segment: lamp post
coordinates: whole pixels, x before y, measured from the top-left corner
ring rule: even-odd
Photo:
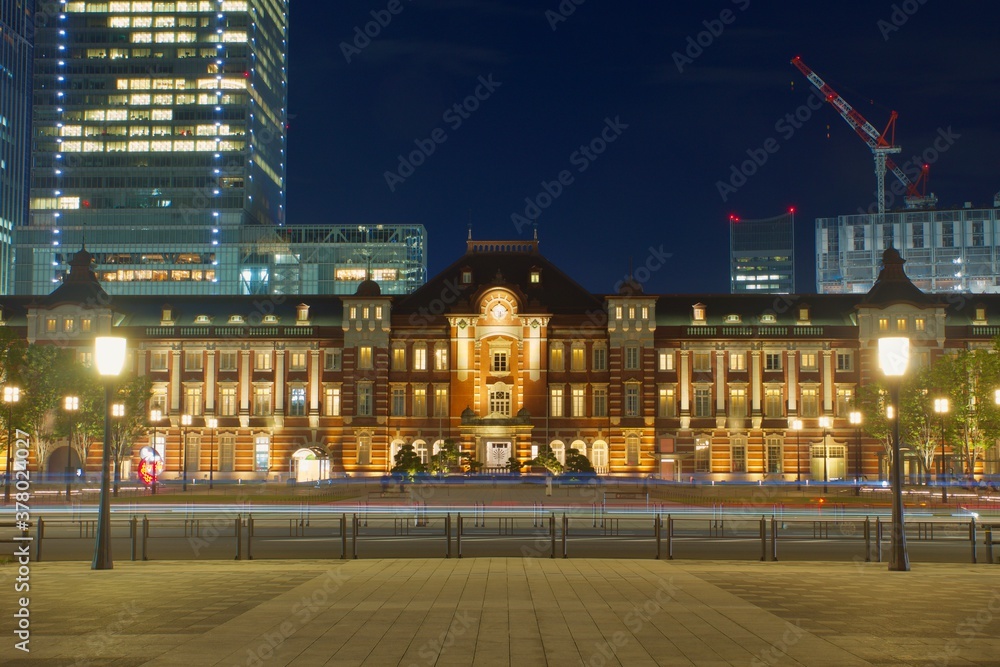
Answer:
[[[861,432],[862,414],[859,410],[854,410],[849,413],[849,423],[854,426],[856,430],[855,455],[855,495],[860,497],[861,480],[862,476],[861,467]]]
[[[891,463],[892,509],[891,549],[888,569],[894,571],[910,571],[905,536],[902,495],[902,466],[900,450],[900,431],[901,411],[898,411],[892,425],[892,459]],[[901,379],[907,369],[909,354],[909,339],[904,337],[887,337],[878,339],[879,366],[889,382],[892,406],[900,406],[900,387]]]
[[[799,440],[799,434],[803,427],[803,423],[801,419],[794,419],[791,423],[791,428],[796,432],[796,474],[797,490],[801,491],[801,462]]]
[[[158,450],[157,429],[156,425],[162,418],[162,411],[158,409],[151,409],[149,419],[153,426],[153,432],[152,447],[153,451],[152,470],[152,483],[151,487],[152,495],[156,495],[157,489],[157,459],[159,454]]]
[[[113,490],[113,496],[117,497],[119,492],[120,476],[120,465],[121,453],[119,449],[122,443],[119,441],[114,443],[114,455],[112,461],[114,468],[114,472],[113,479],[114,483]],[[125,405],[122,403],[114,403],[111,407],[112,418],[122,419],[125,415]]]
[[[211,417],[206,420],[207,425],[210,430],[211,435],[210,454],[209,483],[209,490],[212,490],[213,486],[214,454],[214,446],[215,432],[218,426],[218,422],[217,418]]]
[[[102,469],[98,520],[94,559],[91,569],[100,570],[113,568],[110,519],[109,476],[108,472],[111,449],[111,424],[112,408],[111,404],[114,380],[120,373],[125,362],[126,339],[118,337],[96,337],[95,342],[95,358],[98,371],[105,383],[105,412],[104,439],[102,453]]]
[[[947,482],[945,460],[945,416],[949,410],[949,398],[936,398],[933,402],[933,407],[934,411],[939,417],[941,428],[941,455],[939,464],[940,476],[939,482],[941,486],[942,496],[942,502],[947,502]]]
[[[828,469],[828,446],[827,439],[828,431],[831,426],[831,418],[828,416],[821,416],[819,419],[819,425],[822,429],[823,433],[824,465],[824,494],[828,493],[829,472]]]
[[[20,388],[15,386],[5,386],[3,389],[3,401],[7,406],[7,449],[5,470],[4,493],[4,505],[10,503],[10,494],[11,480],[13,472],[12,466],[12,462],[14,455],[14,437],[12,418],[14,404],[20,401]]]
[[[187,491],[187,484],[187,428],[192,424],[192,416],[188,414],[183,414],[181,417],[181,422],[182,428],[181,432],[182,436],[181,442],[182,452],[182,491]]]
[[[67,459],[65,468],[66,486],[66,499],[69,500],[71,495],[71,483],[72,479],[71,470],[72,453],[73,453],[74,426],[71,422],[71,424],[67,446]],[[74,412],[79,409],[79,397],[75,396],[66,396],[64,399],[64,409],[68,412]]]

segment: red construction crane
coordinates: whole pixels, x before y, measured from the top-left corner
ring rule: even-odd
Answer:
[[[933,193],[928,196],[925,191],[929,166],[925,164],[915,185],[888,155],[892,153],[899,153],[902,149],[894,144],[895,124],[898,114],[892,110],[886,129],[881,133],[817,74],[802,61],[800,57],[795,57],[791,61],[824,96],[825,100],[833,105],[844,119],[868,145],[874,154],[876,168],[879,220],[884,222],[885,202],[884,175],[887,169],[891,170],[906,189],[905,201],[908,208],[923,208],[932,207],[938,202]]]

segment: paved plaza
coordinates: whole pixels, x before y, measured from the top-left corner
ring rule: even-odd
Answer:
[[[888,572],[884,564],[518,558],[327,561],[117,562],[113,571],[92,572],[86,562],[30,564],[30,655],[15,650],[11,615],[4,611],[2,665],[200,666],[441,665],[747,665],[795,665],[843,667],[853,665],[1000,665],[1000,566],[917,564],[910,573]],[[3,609],[15,608],[14,564],[0,566]]]

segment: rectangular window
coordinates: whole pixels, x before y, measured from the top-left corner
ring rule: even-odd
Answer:
[[[200,351],[188,351],[184,353],[185,363],[185,371],[199,371],[203,370],[203,353]]]
[[[361,369],[368,370],[373,369],[373,348],[369,345],[362,345],[358,347],[358,368]]]
[[[183,467],[189,472],[198,472],[200,469],[200,436],[196,434],[188,433],[186,435],[185,449],[183,461]]]
[[[729,367],[731,371],[746,371],[746,354],[742,352],[731,352],[729,356]]]
[[[710,443],[707,439],[700,438],[695,441],[695,468],[696,472],[705,473],[710,472],[710,456],[711,452]]]
[[[586,417],[585,406],[585,388],[573,388],[571,398],[571,413],[573,417]]]
[[[898,317],[896,321],[896,330],[902,332],[907,331],[908,322],[906,317]]]
[[[628,384],[625,388],[625,403],[624,408],[626,417],[636,417],[640,416],[640,387],[636,384]]]
[[[714,414],[711,397],[711,388],[696,388],[694,391],[694,417],[712,417]]]
[[[149,404],[150,410],[159,410],[162,417],[167,417],[167,412],[166,408],[167,402],[167,397],[164,389],[162,390],[155,390],[150,399],[150,403]]]
[[[878,318],[878,328],[880,332],[888,332],[888,318]]]
[[[503,373],[508,372],[508,356],[506,351],[494,351],[492,354],[492,372],[497,373]]]
[[[564,417],[564,390],[561,388],[550,388],[550,408],[549,417]]]
[[[818,355],[814,352],[801,352],[800,355],[801,370],[806,371],[813,371],[818,370]]]
[[[254,387],[254,409],[253,414],[256,416],[270,416],[272,413],[272,392],[270,387]]]
[[[767,456],[766,463],[766,469],[768,473],[779,474],[783,472],[783,450],[781,440],[777,438],[767,438],[766,445],[766,452]]]
[[[607,390],[604,388],[593,388],[593,411],[592,416],[597,417],[607,417]]]
[[[202,387],[200,386],[189,386],[185,387],[184,405],[184,413],[193,416],[199,416],[203,414]]]
[[[444,347],[436,347],[434,351],[434,371],[448,371],[448,350]]]
[[[81,319],[81,332],[88,333],[92,331],[92,320],[88,318]]]
[[[360,434],[357,439],[357,464],[359,465],[366,466],[371,464],[371,436],[368,434]]]
[[[235,416],[237,413],[237,387],[221,387],[220,392],[219,415],[225,417]]]
[[[391,392],[391,415],[393,416],[400,417],[405,416],[405,387],[392,387]]]
[[[782,368],[782,356],[781,352],[765,352],[765,370],[772,371],[780,371]]]
[[[854,391],[850,388],[838,388],[836,394],[835,416],[840,417],[848,417],[853,405]]]
[[[865,251],[865,237],[866,231],[864,226],[860,225],[853,226],[853,250],[858,251]]]
[[[306,412],[306,389],[302,387],[291,388],[288,412],[289,416],[304,416]]]
[[[670,350],[659,350],[658,355],[658,371],[674,371],[674,353]]]
[[[746,417],[747,411],[747,402],[746,389],[742,388],[734,388],[730,390],[730,400],[729,415],[734,418],[741,419]]]
[[[427,370],[427,348],[420,346],[422,347],[414,347],[413,352],[413,369],[416,371],[422,371]]]
[[[924,223],[916,223],[912,225],[912,247],[916,249],[924,248]]]
[[[582,347],[577,346],[571,349],[571,371],[585,371],[585,364],[586,350]]]
[[[561,372],[565,370],[564,361],[564,349],[560,346],[555,346],[550,351],[550,371]]]
[[[626,460],[625,462],[627,466],[638,466],[639,464],[640,445],[639,436],[631,435],[626,438]]]
[[[237,370],[237,363],[238,353],[234,350],[225,350],[219,352],[219,368],[220,372],[231,372]]]
[[[328,349],[324,351],[324,370],[331,371],[340,371],[341,367],[342,351],[339,349]]]
[[[436,387],[434,391],[434,404],[433,408],[434,412],[434,417],[440,418],[447,417],[449,412],[448,391],[448,387]]]
[[[54,318],[46,318],[46,333],[55,333],[57,330],[57,320]]]
[[[733,473],[745,473],[747,470],[747,450],[746,445],[733,445],[731,452],[731,464]]]
[[[235,436],[231,435],[221,435],[219,439],[218,466],[219,472],[233,472],[235,467]]]
[[[72,333],[75,328],[75,318],[65,318],[63,321],[63,333]]]
[[[329,387],[325,389],[324,400],[324,411],[327,416],[341,416],[341,389],[338,387]]]
[[[290,353],[289,370],[294,371],[304,371],[306,368],[307,353],[303,351],[297,351]]]
[[[853,353],[849,352],[837,352],[836,357],[836,371],[849,371],[853,370]]]
[[[926,330],[926,318],[915,318],[915,331],[922,332]]]
[[[971,245],[974,247],[981,247],[985,245],[984,221],[974,221],[972,224],[972,228]]]
[[[489,406],[490,414],[494,414],[502,416],[510,416],[511,412],[511,396],[510,391],[505,388],[491,388],[489,391]]]
[[[406,352],[404,347],[398,347],[392,349],[392,370],[397,371],[402,371],[406,370]]]
[[[819,411],[818,391],[814,388],[803,388],[801,391],[801,396],[800,415],[803,417],[818,417]]]
[[[254,360],[255,358],[254,370],[259,371],[268,371],[272,370],[272,353],[269,351],[261,351],[255,353]]]
[[[150,370],[151,372],[168,370],[168,351],[155,350],[150,352]]]
[[[413,417],[427,417],[427,392],[426,388],[414,388],[413,393]]]
[[[593,351],[593,371],[605,371],[607,368],[607,351],[605,347],[595,347]]]
[[[270,469],[270,443],[269,436],[264,435],[255,437],[254,456],[254,470],[257,472],[268,472]]]
[[[633,345],[625,346],[625,364],[624,366],[625,370],[640,370],[640,351],[638,346]]]
[[[768,418],[779,418],[783,416],[783,410],[782,389],[775,387],[769,387],[765,389],[765,403],[764,407],[765,411],[764,417]]]
[[[693,359],[693,370],[696,372],[709,372],[711,369],[711,353],[707,351],[694,352]]]
[[[944,248],[950,248],[954,247],[954,222],[942,222],[941,245]]]
[[[661,387],[658,392],[658,416],[664,418],[672,418],[676,416],[675,390],[672,388],[665,388]]]
[[[357,385],[357,397],[356,416],[371,416],[373,413],[373,390],[371,384],[366,383]]]

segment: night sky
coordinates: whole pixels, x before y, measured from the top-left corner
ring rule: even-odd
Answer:
[[[810,110],[815,89],[788,61],[797,54],[881,131],[896,109],[900,165],[937,144],[946,147],[931,168],[930,188],[940,197],[939,207],[989,206],[1000,187],[998,3],[909,0],[905,2],[765,2],[758,0],[699,2],[576,0],[335,0],[301,0],[291,5],[288,188],[288,223],[421,223],[428,229],[429,273],[435,274],[463,253],[470,221],[475,239],[530,239],[534,214],[543,253],[589,290],[608,294],[633,265],[656,267],[644,286],[647,293],[728,292],[728,216],[769,217],[796,206],[797,291],[814,292],[814,218],[851,213],[874,202],[875,179],[871,152],[829,104]],[[748,151],[765,161],[745,183],[731,181],[732,167],[750,159]],[[386,23],[374,38],[357,38],[356,27],[376,33],[373,11]],[[398,160],[419,150],[424,147],[412,172]],[[719,182],[740,185],[723,202]],[[548,207],[532,211],[526,198]]]

